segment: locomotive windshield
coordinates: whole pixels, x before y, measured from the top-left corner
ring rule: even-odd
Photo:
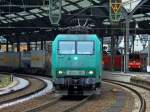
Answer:
[[[75,41],[59,41],[59,52],[58,50],[59,54],[75,54]]]
[[[77,54],[87,54],[88,55],[93,54],[94,43],[91,41],[82,41],[84,42],[80,41],[82,42],[78,41],[77,44]]]
[[[58,53],[61,54],[80,54],[81,56],[81,54],[85,55],[89,55],[93,54],[94,50],[93,52],[94,46],[94,42],[92,41],[76,41],[78,42],[74,41],[59,41],[59,46]]]
[[[139,60],[140,59],[140,55],[138,54],[130,54],[129,56],[129,60]]]

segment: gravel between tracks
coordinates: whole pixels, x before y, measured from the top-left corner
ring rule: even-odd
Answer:
[[[125,95],[125,105],[122,109],[121,111],[124,112],[131,112],[132,110],[133,98],[131,94],[127,91],[126,91],[123,89],[117,86],[109,84],[104,83],[102,87],[102,91],[100,96],[95,96],[89,100],[82,106],[75,110],[73,111],[76,112],[108,112],[108,111],[112,106],[112,105],[116,103],[116,100],[118,92],[123,92]],[[68,100],[61,100],[57,103],[50,106],[48,106],[45,108],[41,110],[32,111],[35,112],[62,112],[71,107],[79,103],[80,102],[74,99],[70,100],[72,101]],[[122,100],[124,100],[123,98]]]
[[[61,99],[59,102],[53,105],[42,110],[36,111],[37,112],[63,112],[71,107],[76,105],[76,104],[80,103],[81,100],[74,100],[70,99],[72,100]]]
[[[81,97],[81,99],[77,97],[69,99],[64,99],[64,98],[59,100],[59,102],[57,102],[57,103],[50,106],[48,106],[45,108],[37,111],[36,109],[36,112],[62,112],[75,105],[79,103],[81,103],[79,102],[83,99]],[[112,84],[111,86],[106,84],[104,84],[102,89],[103,89],[102,95],[95,98],[95,97],[94,95],[94,100],[90,100],[87,102],[93,103],[93,101],[98,104],[101,103],[103,105],[108,105],[104,107],[110,107],[114,102],[115,104],[116,95],[113,91],[112,93]],[[88,109],[86,108],[85,112],[90,112],[90,111],[86,110]],[[108,103],[103,104],[104,101]],[[88,104],[90,103],[85,103],[85,105]],[[93,108],[92,110],[91,112],[92,112],[93,112]],[[41,103],[42,105],[42,102]]]
[[[150,91],[143,88],[132,85],[124,84],[125,85],[126,85],[138,91],[142,96],[145,100],[146,102],[146,111],[144,112],[150,112],[150,105],[149,107],[150,103]]]
[[[122,109],[121,111],[124,112],[131,112],[132,110],[131,104],[133,103],[133,100],[130,99],[133,99],[132,95],[121,88],[114,85],[106,84],[108,83],[103,83],[101,94],[100,96],[97,96],[91,100],[81,107],[75,110],[74,112],[111,112],[111,110],[110,110],[112,106],[116,104],[117,100],[116,102],[118,92],[123,92],[125,95],[125,105]]]
[[[132,93],[126,92],[126,96],[125,107],[120,111],[123,112],[133,112],[134,105],[133,107],[134,104],[135,98],[135,97]]]
[[[4,109],[0,110],[0,112],[24,112],[30,109],[31,108],[35,108],[33,107],[40,106],[44,101],[44,103],[50,100],[52,100],[56,98],[54,94],[50,93],[47,94],[43,96],[32,99],[28,101],[26,101],[22,103],[18,104],[14,106],[11,106],[7,108],[2,108]]]

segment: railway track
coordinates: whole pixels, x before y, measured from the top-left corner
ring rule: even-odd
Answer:
[[[86,108],[85,104],[89,101],[91,101],[88,99],[97,99],[94,96],[96,95],[92,95],[87,97],[79,98],[77,96],[77,100],[76,98],[71,99],[68,97],[69,98],[58,96],[56,96],[52,93],[50,93],[54,95],[48,97],[50,98],[44,101],[47,101],[37,106],[30,108],[29,108],[22,112],[76,112],[79,108],[85,106]],[[132,83],[128,83],[119,81],[111,80],[105,80],[107,79],[103,80],[105,83],[109,83],[115,85],[120,86],[127,89],[131,91],[138,96],[140,104],[140,109],[139,107],[138,111],[133,111],[136,112],[150,112],[150,109],[148,108],[146,108],[149,103],[149,102],[146,97],[149,95],[149,99],[150,97],[149,92],[150,94],[150,89],[147,88],[142,86],[137,85]],[[24,97],[20,96],[22,97],[17,97],[20,99],[24,98],[25,96]],[[34,78],[34,76],[29,76],[30,78]],[[118,110],[114,112],[122,112]],[[18,99],[16,98],[17,99],[12,99],[12,101]],[[109,111],[110,112],[111,112],[111,106]],[[25,77],[27,76],[23,76],[21,77]],[[100,107],[99,109],[101,109]],[[19,112],[18,110],[17,112]]]
[[[150,89],[147,88],[143,86],[138,85],[131,83],[119,81],[111,80],[104,79],[103,81],[109,83],[113,84],[118,85],[131,91],[137,95],[140,101],[140,108],[137,110],[139,111],[135,110],[138,112],[150,112],[149,108],[148,110],[146,106],[149,102],[145,99],[147,98],[143,95],[143,91],[147,91],[148,93],[146,94],[150,93]]]
[[[92,95],[88,97],[84,97],[82,100],[80,97],[80,100],[76,100],[72,99],[66,100],[66,98],[62,97],[53,98],[47,102],[37,107],[35,107],[26,111],[23,112],[76,112],[77,109],[83,106],[84,106],[85,103],[89,101],[89,99],[94,99],[94,95]],[[139,98],[140,108],[136,109],[137,110],[133,112],[150,112],[146,109],[146,105],[147,103],[144,97],[143,97],[141,92],[137,90],[137,88],[141,88],[140,86],[129,83],[120,82],[118,81],[108,80],[104,80],[104,82],[113,84],[118,86],[118,85],[131,91],[138,96],[136,97]],[[114,112],[121,112],[120,109],[119,109]],[[109,111],[110,112],[111,112],[111,106]],[[136,89],[134,88],[132,87],[135,86],[136,88]]]
[[[67,96],[58,97],[53,100],[50,100],[50,101],[39,106],[28,110],[23,112],[71,112],[77,108],[81,106],[85,103],[94,96],[92,95],[91,95],[87,97],[80,96],[76,97],[78,96],[74,96],[77,98],[74,98]]]
[[[40,91],[41,91],[45,88],[47,87],[47,83],[45,83],[42,79],[35,77],[31,76],[27,76],[23,75],[22,76],[18,76],[25,79],[29,81],[29,85],[27,87],[20,89],[16,91],[13,91],[9,93],[2,95],[0,95],[0,109],[4,108],[5,106],[2,105],[6,105],[12,102],[14,102],[18,100],[22,99],[26,97],[34,94],[39,92]]]

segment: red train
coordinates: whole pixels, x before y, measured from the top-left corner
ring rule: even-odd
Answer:
[[[135,54],[130,54],[129,56],[128,67],[130,71],[134,70],[141,71],[142,69],[142,60],[139,54],[137,53],[133,53]]]
[[[106,70],[110,70],[114,69],[112,70],[116,70],[120,71],[123,70],[124,64],[124,57],[121,55],[114,55],[113,59],[111,55],[103,55],[103,64],[104,62],[103,67],[103,69]],[[137,71],[142,71],[144,66],[143,59],[139,54],[137,54],[133,53],[135,54],[130,54],[129,56],[128,67],[130,71],[136,70]]]
[[[104,70],[111,70],[114,69],[114,70],[121,70],[122,68],[121,67],[123,67],[123,61],[122,60],[123,60],[123,56],[120,55],[116,55],[113,58],[112,57],[111,55],[103,55],[103,68]],[[112,62],[112,61],[114,61]],[[113,59],[113,60],[112,60]]]

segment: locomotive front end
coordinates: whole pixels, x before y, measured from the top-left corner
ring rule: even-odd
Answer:
[[[53,45],[57,47],[55,48],[58,50],[53,51],[54,53],[54,55],[52,55],[52,74],[55,88],[56,92],[64,95],[71,94],[92,94],[100,85],[100,81],[101,75],[100,77],[101,72],[100,65],[100,61],[101,57],[99,56],[100,54],[100,45],[98,45],[99,41],[95,41],[94,38],[90,38],[92,37],[91,34],[89,38],[89,36],[79,35],[74,36],[70,35],[66,35],[68,36],[64,38],[57,38],[57,44],[54,43]],[[55,59],[55,63],[54,61]]]

